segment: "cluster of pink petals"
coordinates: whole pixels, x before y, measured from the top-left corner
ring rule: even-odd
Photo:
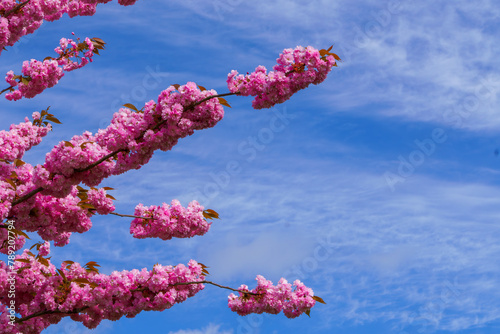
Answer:
[[[156,102],[148,101],[141,110],[122,108],[113,115],[110,125],[94,134],[86,132],[56,146],[48,153],[44,164],[35,166],[25,163],[13,163],[13,159],[21,159],[25,151],[38,144],[51,126],[36,126],[27,120],[19,125],[12,125],[10,131],[0,131],[0,220],[13,219],[16,230],[36,232],[45,240],[52,241],[56,247],[68,244],[71,233],[88,231],[92,225],[90,218],[95,214],[108,214],[114,211],[113,201],[104,189],[89,189],[82,200],[82,188],[77,186],[82,183],[90,187],[98,186],[105,178],[140,168],[150,160],[156,150],[169,151],[181,138],[191,135],[194,131],[212,127],[224,117],[224,111],[215,91],[202,89],[192,81],[182,86],[172,86],[162,92]],[[68,316],[90,328],[95,328],[103,319],[118,320],[123,316],[134,317],[141,311],[164,310],[194,295],[204,288],[204,266],[193,260],[186,266],[181,264],[175,267],[157,265],[151,270],[114,272],[110,275],[101,274],[75,263],[68,267],[62,265],[59,272],[46,258],[37,259],[26,250],[15,261],[14,272],[23,271],[15,276],[15,296],[16,312],[25,317],[42,312],[46,312],[14,326],[9,325],[8,299],[9,279],[12,273],[4,262],[0,262],[0,332],[40,333],[44,329]],[[257,96],[252,104],[256,109],[267,108],[287,100],[293,94],[309,85],[322,82],[335,63],[333,56],[321,56],[319,51],[310,47],[284,50],[272,72],[268,73],[264,67],[259,66],[254,73],[243,76],[232,70],[228,78],[228,87],[233,94]],[[264,312],[274,314],[282,312],[291,319],[309,311],[316,301],[313,291],[297,280],[292,285],[282,278],[276,286],[261,276],[257,276],[258,286],[250,292],[245,284],[241,286],[239,296],[229,295],[229,308],[241,315]],[[175,200],[169,205],[146,207],[139,203],[134,215],[153,219],[135,218],[129,231],[137,238],[157,237],[166,240],[176,237],[184,238],[206,233],[211,225],[203,218],[203,207],[193,200],[186,209]],[[93,15],[96,5],[111,0],[31,0],[19,11],[4,15],[19,3],[13,0],[7,0],[0,3],[0,42],[10,45],[14,39],[36,28],[38,21],[58,19],[63,12],[71,15]],[[81,59],[73,41],[62,39],[60,48],[56,49],[61,59],[29,63],[23,73],[33,85],[28,92],[34,92],[56,81],[56,67],[61,71],[79,68],[92,60],[91,40],[85,39],[89,49]],[[49,256],[49,243],[44,243],[39,250],[39,256]],[[15,250],[24,246],[24,236],[15,238]],[[7,228],[0,228],[0,244],[7,240]],[[14,73],[8,73],[7,80],[12,86],[15,82]],[[121,5],[132,5],[135,1],[118,0]],[[20,17],[26,19],[26,24],[19,23]],[[23,27],[24,33],[11,27]],[[14,207],[12,201],[22,198]],[[35,113],[34,118],[39,119],[41,114]],[[20,95],[22,83],[18,83]]]
[[[130,232],[134,237],[138,239],[156,237],[164,240],[168,240],[174,237],[179,238],[189,238],[198,235],[203,235],[208,232],[211,223],[207,222],[203,216],[203,207],[196,201],[192,201],[187,208],[183,208],[178,200],[173,200],[170,206],[164,202],[161,206],[151,206],[147,207],[140,204],[136,206],[134,216],[149,217],[154,219],[144,219],[136,218],[131,223]]]
[[[227,81],[228,87],[231,92],[246,96],[256,96],[252,104],[255,109],[270,108],[276,104],[281,103],[287,100],[298,91],[307,87],[311,84],[318,84],[325,80],[332,67],[336,64],[335,58],[331,55],[323,59],[319,51],[311,46],[305,47],[298,46],[294,49],[285,49],[277,60],[278,64],[273,67],[274,71],[267,73],[265,66],[258,66],[254,72],[243,76],[234,70],[229,73]]]
[[[44,127],[35,126],[26,116],[25,121],[26,122],[15,125],[16,124],[11,125],[9,131],[1,130],[0,133],[0,159],[12,161],[15,159],[21,159],[26,151],[39,144],[44,136],[52,129],[50,124]],[[0,176],[5,175],[2,170],[7,167],[0,162]],[[36,112],[32,114],[34,119],[39,119],[40,113]]]
[[[37,232],[43,240],[54,241],[56,246],[63,246],[69,243],[69,238],[73,232],[83,233],[89,230],[92,226],[91,218],[95,212],[102,214],[108,214],[115,210],[112,200],[106,196],[106,191],[102,189],[95,190],[91,188],[88,192],[88,203],[93,206],[96,210],[89,210],[79,205],[82,200],[77,196],[78,192],[77,186],[72,186],[70,193],[66,196],[61,198],[40,194],[35,195],[27,201],[19,204],[11,209],[10,214],[15,217],[15,225],[17,229],[21,229],[30,232]],[[29,166],[31,168],[30,164],[26,164],[21,167]]]
[[[94,45],[90,39],[86,37],[84,42],[87,44],[88,50],[84,52],[83,58],[80,56],[80,52],[78,49],[78,43],[71,39],[62,38],[60,41],[60,46],[55,49],[55,52],[59,54],[58,65],[63,66],[63,70],[68,72],[82,67],[89,63],[93,61],[94,49]]]
[[[31,0],[22,6],[22,9],[14,10],[20,3],[15,0],[2,0],[0,3],[0,54],[5,46],[13,46],[21,37],[32,33],[41,26],[43,21],[54,21],[60,19],[66,12],[69,17],[82,16],[91,16],[95,14],[97,4],[110,2],[111,0]],[[119,0],[118,3],[126,6],[134,4],[137,0]]]
[[[14,73],[12,70],[7,73],[5,80],[13,87],[19,87],[5,95],[8,100],[18,100],[23,97],[28,98],[32,98],[42,92],[47,88],[53,87],[64,75],[62,68],[59,67],[57,60],[44,60],[43,62],[33,59],[30,61],[24,61],[23,63],[22,70],[23,76],[27,78],[27,83],[22,82],[24,81],[17,82],[14,77]]]
[[[132,318],[142,311],[162,311],[193,296],[205,287],[201,283],[178,285],[180,283],[200,282],[204,280],[202,265],[193,260],[189,261],[188,265],[167,266],[157,265],[150,271],[146,269],[116,272],[106,275],[87,270],[76,262],[67,267],[63,264],[60,268],[65,274],[66,280],[56,271],[56,267],[47,258],[48,266],[38,261],[26,251],[21,255],[17,255],[15,259],[27,259],[29,263],[16,261],[14,265],[14,273],[24,267],[30,267],[22,271],[22,275],[15,275],[15,298],[16,312],[25,317],[37,312],[45,312],[46,314],[18,323],[13,326],[9,324],[9,315],[5,305],[9,305],[8,292],[10,287],[9,276],[9,269],[4,262],[0,263],[0,333],[39,333],[52,324],[58,323],[63,317],[69,316],[75,321],[82,322],[87,328],[94,328],[104,319],[115,321],[124,316]],[[48,255],[48,245],[44,244],[40,250],[44,254]]]
[[[228,304],[230,309],[240,315],[247,315],[253,313],[259,314],[264,313],[277,314],[283,311],[286,317],[290,318],[294,318],[311,309],[315,304],[313,291],[298,280],[294,282],[293,287],[283,277],[275,287],[272,283],[259,274],[256,279],[258,283],[256,288],[250,291],[246,285],[242,285],[238,290],[240,290],[239,296],[232,294],[228,297]],[[250,292],[258,295],[246,294],[243,292]]]
[[[13,183],[12,176],[14,172],[17,176],[17,180],[22,183],[30,180],[32,171],[31,165],[27,164],[17,167],[10,162],[23,157],[24,153],[34,146],[39,144],[44,136],[49,132],[51,128],[50,124],[44,127],[40,127],[35,125],[26,118],[24,123],[10,125],[10,131],[0,130],[0,220],[6,219],[11,211],[12,207],[12,203],[16,194],[16,189],[6,180],[10,179]],[[4,241],[8,240],[8,231],[4,228],[0,228],[0,245],[4,245]],[[25,240],[23,236],[15,237],[15,250],[21,249],[24,244]],[[7,247],[0,247],[0,252],[6,254],[7,252]],[[40,117],[40,113],[36,112],[32,114],[35,120]]]
[[[82,233],[88,231],[92,225],[91,218],[94,213],[107,214],[114,211],[113,201],[107,197],[104,189],[88,191],[88,202],[93,206],[93,210],[82,207],[76,186],[81,183],[93,187],[99,185],[103,179],[111,175],[117,175],[131,169],[137,169],[149,161],[156,149],[169,150],[177,143],[178,139],[190,135],[196,130],[214,126],[224,115],[223,109],[218,100],[213,98],[193,107],[193,104],[205,98],[217,94],[212,90],[200,90],[196,84],[189,83],[179,87],[177,92],[173,86],[162,92],[155,104],[152,100],[146,104],[143,112],[133,112],[129,109],[123,108],[115,114],[111,123],[107,128],[94,135],[89,132],[73,137],[70,141],[58,143],[47,155],[45,163],[34,167],[27,163],[17,167],[6,162],[0,162],[0,207],[1,219],[15,216],[15,228],[30,232],[36,232],[45,240],[54,241],[56,246],[65,246],[69,241],[70,235],[75,232]],[[136,221],[132,223],[131,231],[137,238],[158,237],[164,239],[175,237],[189,237],[206,233],[210,225],[202,217],[203,208],[198,203],[191,203],[185,210],[178,202],[174,201],[170,209],[162,208],[155,213],[160,220],[153,220],[148,227]],[[12,126],[12,131],[0,133],[0,138],[6,142],[4,154],[0,157],[11,160],[15,158],[20,159],[25,150],[40,142],[40,137],[46,134],[49,128],[33,126],[30,121],[18,126]],[[13,207],[11,205],[15,195],[21,197],[40,187],[42,191]],[[77,172],[113,152],[119,150],[114,159],[110,158],[87,171]],[[18,174],[16,191],[5,180],[14,170]]]
[[[94,45],[89,38],[84,38],[88,49],[84,52],[83,56],[80,56],[80,51],[76,42],[71,39],[61,38],[59,47],[54,50],[60,55],[58,59],[46,59],[42,62],[34,59],[23,62],[22,71],[24,80],[19,79],[12,70],[6,73],[5,81],[13,87],[18,87],[12,90],[4,96],[9,100],[18,100],[23,97],[27,98],[31,98],[43,92],[45,89],[53,87],[64,75],[64,71],[71,71],[82,67],[91,62],[94,54]]]
[[[134,112],[127,108],[122,108],[114,115],[110,125],[106,128],[99,130],[96,136],[87,131],[82,135],[73,137],[70,141],[71,145],[62,142],[55,146],[53,150],[46,155],[46,160],[35,181],[37,187],[44,187],[44,193],[56,196],[65,196],[69,190],[69,186],[83,183],[89,186],[95,186],[101,183],[103,179],[112,175],[118,175],[132,169],[139,169],[150,160],[156,150],[166,151],[171,149],[180,139],[192,134],[197,130],[212,127],[223,118],[224,112],[222,107],[216,98],[210,99],[194,107],[189,107],[204,98],[217,94],[214,90],[201,91],[196,84],[190,82],[183,86],[178,87],[178,93],[173,86],[165,90],[160,94],[156,104],[152,101],[146,103],[142,112]],[[110,154],[119,151],[113,158],[107,159],[90,170],[77,172],[78,169],[83,169],[89,165]],[[48,178],[51,173],[55,175],[52,179]]]

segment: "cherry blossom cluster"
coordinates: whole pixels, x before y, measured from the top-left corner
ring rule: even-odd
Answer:
[[[15,191],[7,181],[0,182],[0,202],[1,218],[16,217],[15,228],[30,232],[38,232],[42,239],[54,241],[56,246],[65,246],[69,241],[70,235],[75,232],[82,233],[87,231],[93,226],[90,219],[94,213],[107,214],[114,211],[113,203],[104,190],[88,191],[88,204],[93,205],[90,209],[83,205],[76,186],[82,182],[90,187],[97,186],[106,177],[122,173],[133,168],[137,169],[149,161],[156,149],[169,150],[176,144],[179,138],[192,134],[196,130],[213,126],[223,117],[224,111],[216,97],[198,104],[196,103],[217,93],[212,90],[201,90],[195,83],[189,83],[183,86],[178,86],[178,90],[173,86],[162,92],[155,103],[151,101],[147,103],[141,112],[135,112],[125,107],[115,114],[111,123],[107,128],[98,132],[95,136],[89,132],[73,137],[70,141],[58,143],[46,156],[46,164],[34,166],[27,164],[17,167],[5,162],[0,164],[5,169],[3,173],[4,179],[14,170],[17,174],[17,186]],[[193,203],[186,209],[181,209],[180,204],[173,202],[171,210],[172,216],[166,221],[166,213],[158,214],[160,221],[154,221],[148,227],[144,224],[132,223],[131,233],[138,237],[188,237],[205,234],[209,227],[208,223],[202,219],[203,207]],[[42,191],[13,207],[11,205],[15,195],[20,197],[42,187]],[[111,156],[87,171],[77,172],[107,156]],[[28,137],[20,147],[23,153],[32,144]],[[7,158],[19,158],[23,154],[14,155],[11,149]],[[29,123],[24,123],[32,131],[39,128]],[[44,134],[47,130],[37,130]],[[3,137],[15,136],[15,133]]]
[[[57,59],[58,65],[63,66],[63,70],[68,72],[82,67],[89,63],[93,61],[92,58],[94,54],[94,44],[87,36],[83,42],[87,45],[83,50],[77,41],[70,39],[62,38],[60,41],[60,46],[55,49],[55,52],[60,55]],[[80,52],[83,52],[83,57],[80,56]]]
[[[32,170],[29,164],[18,166],[12,163],[14,160],[22,158],[25,152],[34,146],[39,144],[44,136],[51,130],[51,124],[41,127],[35,125],[26,118],[24,123],[10,125],[10,131],[0,130],[0,220],[7,218],[12,207],[12,203],[15,197],[18,185],[30,179]],[[15,249],[18,250],[24,245],[25,240],[23,236],[18,236],[15,240]],[[8,232],[5,228],[0,228],[0,245],[4,245],[4,241],[6,241]],[[36,112],[32,114],[35,120],[40,118],[40,113]],[[0,252],[6,253],[7,248],[0,246]]]
[[[10,214],[15,217],[15,225],[17,229],[21,229],[30,232],[37,232],[43,240],[54,241],[56,246],[63,246],[69,243],[69,238],[73,232],[83,233],[89,230],[92,226],[91,218],[95,212],[102,214],[108,214],[114,211],[115,208],[111,199],[107,197],[105,189],[91,189],[87,192],[88,200],[84,202],[78,197],[79,191],[76,186],[72,186],[70,193],[66,196],[61,198],[40,194],[38,194],[27,201],[15,206],[11,209]],[[91,204],[91,209],[81,204]],[[32,168],[28,163],[21,167],[28,166]],[[26,183],[31,184],[28,180]]]
[[[259,274],[256,279],[258,283],[257,287],[250,291],[246,285],[242,285],[239,289],[239,297],[232,293],[228,297],[228,304],[231,310],[243,316],[253,313],[259,314],[264,313],[277,314],[283,311],[286,317],[290,318],[294,318],[309,310],[315,305],[315,301],[313,291],[298,280],[293,283],[293,287],[283,277],[275,287],[271,281],[267,280]],[[244,293],[250,292],[254,294]]]
[[[15,75],[12,70],[7,73],[5,79],[10,85],[9,92],[5,97],[9,100],[18,100],[23,97],[27,98],[31,98],[43,92],[45,89],[53,87],[64,75],[64,71],[71,71],[82,67],[91,62],[94,54],[95,43],[102,48],[104,43],[100,40],[94,42],[86,37],[84,42],[78,44],[71,39],[61,38],[59,47],[54,50],[60,55],[57,59],[48,57],[42,61],[33,59],[30,61],[24,61],[22,68],[22,75]],[[83,52],[83,57],[79,55]]]
[[[56,60],[44,60],[43,62],[33,59],[30,61],[23,61],[22,71],[24,78],[18,78],[19,82],[15,80],[20,76],[16,76],[12,70],[7,73],[5,80],[13,87],[18,87],[18,89],[11,88],[11,91],[4,96],[9,100],[14,101],[21,99],[22,97],[31,98],[39,94],[47,88],[53,87],[64,75],[62,68],[59,67]]]
[[[331,69],[336,63],[335,59],[333,55],[323,56],[320,51],[310,46],[304,48],[299,46],[294,49],[285,49],[277,60],[278,64],[273,67],[274,71],[267,73],[267,69],[263,66],[258,66],[254,72],[243,76],[234,70],[229,73],[227,81],[228,87],[231,92],[246,96],[256,96],[252,104],[255,109],[270,108],[276,104],[281,103],[287,100],[296,92],[307,87],[311,84],[318,84],[324,81]]]
[[[51,125],[43,126],[43,127],[35,125],[26,117],[25,122],[18,124],[12,124],[9,131],[1,130],[0,133],[0,159],[12,161],[15,159],[22,159],[24,153],[41,142],[43,137],[46,136],[51,129]],[[6,166],[0,163],[0,176],[7,175],[5,170]],[[32,116],[34,120],[40,119],[40,112],[35,112]]]
[[[151,206],[147,207],[140,204],[136,206],[134,216],[149,217],[153,219],[144,219],[136,218],[131,222],[130,233],[136,238],[142,239],[143,238],[157,237],[163,240],[168,240],[174,237],[179,238],[189,238],[198,235],[203,235],[208,232],[211,224],[204,219],[203,214],[203,207],[196,201],[192,201],[187,208],[183,208],[178,200],[173,200],[170,206],[164,202],[161,206]]]
[[[71,233],[88,231],[92,225],[90,218],[95,214],[109,214],[114,212],[113,198],[104,189],[94,189],[107,177],[140,168],[150,160],[156,150],[169,151],[181,138],[191,135],[194,131],[212,127],[224,117],[223,101],[215,92],[189,82],[184,86],[174,85],[161,92],[156,101],[149,101],[139,110],[131,104],[114,114],[109,126],[95,133],[85,132],[55,146],[47,155],[44,164],[34,166],[20,161],[25,151],[38,144],[50,129],[50,124],[41,120],[58,121],[45,111],[33,115],[34,121],[11,126],[10,131],[0,131],[0,219],[13,219],[17,231],[37,232],[45,241],[53,241],[56,247],[68,244]],[[91,265],[82,266],[77,263],[63,263],[58,270],[49,261],[50,248],[47,242],[38,248],[39,253],[36,257],[27,250],[16,257],[15,265],[11,267],[0,261],[0,332],[40,333],[43,329],[67,316],[93,329],[104,319],[117,320],[123,316],[132,317],[145,310],[165,310],[204,289],[204,282],[205,267],[192,259],[188,265],[168,266],[155,265],[152,270],[114,272],[110,275],[99,274]],[[257,96],[252,104],[257,110],[283,102],[300,89],[322,82],[335,63],[335,58],[324,50],[298,47],[284,50],[272,72],[260,66],[254,73],[243,76],[234,71],[229,74],[228,85],[232,94]],[[229,295],[229,308],[241,315],[265,312],[275,314],[282,312],[290,319],[309,312],[319,297],[298,280],[292,285],[282,278],[276,286],[263,277],[257,276],[258,286],[249,292],[247,285],[241,285],[239,296]],[[215,212],[205,214],[201,205],[194,200],[185,209],[175,199],[170,205],[152,206],[137,205],[134,218],[129,231],[137,238],[157,237],[166,240],[176,237],[190,237],[206,233],[211,225],[202,218],[217,216]],[[96,5],[111,0],[69,0],[53,1],[33,0],[16,9],[19,3],[13,0],[0,3],[0,41],[11,42],[12,22],[23,15],[42,20],[57,19],[62,6],[69,15],[91,15]],[[55,49],[61,58],[46,60],[53,72],[76,69],[91,61],[94,42],[85,39],[88,51],[79,59],[82,50],[73,40],[61,39],[61,48]],[[47,73],[41,74],[43,65],[35,63],[25,76],[19,85],[48,86],[52,82]],[[7,293],[12,272],[16,277],[15,311],[26,318],[10,327]],[[0,227],[0,244],[7,240],[6,228]],[[16,250],[25,245],[22,234],[15,241]],[[17,78],[8,73],[8,82],[12,85]],[[30,11],[37,5],[41,8],[37,16]],[[136,2],[123,0],[119,4],[128,5]],[[80,184],[92,187],[86,191]]]
[[[112,0],[57,0],[53,1],[41,0],[20,1],[12,0],[2,0],[0,3],[0,54],[5,46],[12,46],[23,36],[32,33],[41,26],[43,21],[54,21],[60,19],[66,12],[69,17],[82,16],[91,16],[95,14],[96,10],[96,6],[100,3],[106,3]],[[119,0],[118,3],[125,6],[132,5],[138,0]]]
[[[111,123],[107,128],[99,130],[97,134],[86,132],[82,135],[73,137],[69,142],[62,142],[55,146],[53,150],[47,154],[45,164],[36,170],[35,185],[46,189],[44,193],[59,197],[66,196],[72,185],[83,183],[89,186],[95,186],[101,183],[103,179],[112,175],[118,175],[132,169],[139,169],[150,160],[156,150],[166,151],[171,149],[179,139],[190,135],[196,130],[212,127],[223,118],[224,110],[216,97],[202,103],[196,104],[203,99],[217,94],[214,90],[207,90],[201,91],[195,83],[190,82],[185,85],[179,86],[178,91],[172,86],[160,93],[156,104],[152,101],[147,102],[142,111],[135,112],[127,108],[122,108],[114,114]],[[107,156],[111,156],[93,168],[83,171],[90,164],[97,162]]]
[[[162,311],[193,296],[205,287],[200,282],[204,280],[203,266],[192,259],[187,265],[167,266],[156,264],[150,272],[146,269],[116,272],[107,275],[98,273],[94,267],[88,265],[83,267],[77,263],[63,263],[58,270],[45,256],[49,254],[48,242],[40,248],[37,258],[26,249],[22,255],[17,255],[15,263],[12,269],[0,261],[0,333],[39,333],[50,325],[57,323],[64,317],[69,316],[75,321],[82,322],[87,328],[94,328],[104,319],[117,320],[124,316],[133,317],[142,311]],[[16,322],[13,326],[9,324],[10,319],[6,305],[10,304],[8,293],[12,272],[21,274],[15,275],[15,299],[16,310],[23,318],[40,312],[41,315],[22,322]]]

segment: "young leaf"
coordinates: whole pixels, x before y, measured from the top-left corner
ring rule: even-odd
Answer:
[[[209,209],[205,210],[204,209],[203,214],[204,218],[209,219],[220,219],[219,216],[219,214],[213,210]]]
[[[14,159],[14,165],[17,167],[19,167],[25,164],[25,162],[19,159]]]
[[[200,85],[196,85],[199,87],[200,91],[204,91],[207,90],[206,88]]]
[[[30,239],[28,235],[22,231],[15,229],[10,230],[15,234],[17,235],[21,235],[25,237],[26,239]]]
[[[87,192],[88,190],[78,185],[77,184],[77,188],[79,192]]]
[[[2,180],[10,184],[11,185],[13,190],[16,190],[17,188],[17,186],[13,180],[9,178],[5,178],[7,179]]]
[[[326,304],[322,298],[318,296],[312,296],[312,297],[314,300],[320,302],[318,303]]]
[[[47,259],[42,257],[38,257],[37,261],[44,265],[45,266],[47,266],[48,268],[49,264],[49,263]]]
[[[64,143],[64,146],[68,146],[74,148],[74,146],[71,142],[67,141],[64,141],[65,145]]]
[[[83,202],[79,202],[78,205],[79,206],[82,208],[89,209],[95,209],[95,208],[92,204]]]
[[[176,90],[178,90],[180,86],[179,84],[174,84],[171,86],[175,87]]]
[[[98,43],[102,45],[106,44],[102,39],[95,37],[91,38],[92,41],[96,41]]]
[[[88,284],[90,283],[88,279],[86,278],[76,278],[71,280],[73,281],[71,282],[79,283]]]
[[[128,108],[137,112],[139,111],[133,104],[129,103],[125,104],[123,106]]]
[[[62,124],[56,117],[52,116],[47,116],[46,119],[47,120],[51,121],[57,124]]]
[[[28,259],[17,259],[13,260],[16,261],[26,263],[30,263],[32,262]]]
[[[29,248],[29,250],[33,249],[35,247],[37,248],[37,252],[38,251],[40,247],[43,243],[41,242],[37,242],[39,243],[36,243]],[[33,256],[35,255],[31,254],[29,254]]]
[[[75,261],[67,260],[65,261],[63,261],[62,264],[64,264],[66,268],[70,267],[74,262]]]
[[[231,107],[227,101],[223,98],[222,97],[218,97],[219,103],[230,108],[231,108]]]

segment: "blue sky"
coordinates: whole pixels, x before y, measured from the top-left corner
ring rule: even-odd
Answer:
[[[484,334],[500,332],[500,228],[498,224],[500,198],[499,137],[500,46],[498,42],[500,7],[493,1],[376,1],[269,1],[215,0],[138,1],[135,6],[99,5],[97,15],[50,22],[1,55],[0,72],[19,71],[23,60],[49,56],[61,37],[79,36],[100,37],[108,44],[106,50],[85,68],[67,74],[56,87],[33,99],[14,102],[0,100],[2,128],[50,105],[53,113],[63,122],[37,147],[24,156],[32,164],[42,163],[46,152],[58,141],[106,126],[114,112],[125,102],[141,106],[171,84],[193,82],[224,93],[226,76],[233,68],[244,74],[261,64],[271,69],[281,50],[299,45],[326,48],[332,45],[343,60],[324,83],[301,91],[285,103],[269,110],[252,110],[250,98],[232,97],[224,119],[217,126],[184,139],[170,152],[158,152],[146,167],[105,181],[104,185],[114,187],[118,213],[131,214],[136,204],[157,205],[177,198],[185,205],[194,198],[222,215],[206,236],[183,240],[136,240],[129,235],[129,219],[97,216],[90,232],[72,236],[69,246],[52,249],[53,261],[97,261],[105,272],[187,262],[191,257],[209,266],[212,281],[235,287],[245,283],[253,287],[258,273],[273,281],[300,278],[328,303],[314,307],[310,315],[291,320],[281,315],[238,316],[227,308],[228,291],[209,286],[195,297],[164,312],[143,312],[137,318],[103,322],[94,332],[68,319],[48,329],[46,333],[134,333],[141,331],[170,334],[313,333],[437,333]]]

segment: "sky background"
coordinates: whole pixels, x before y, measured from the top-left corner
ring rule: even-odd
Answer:
[[[60,37],[99,37],[107,43],[106,48],[88,67],[66,74],[59,84],[33,99],[14,102],[0,99],[2,130],[47,107],[62,121],[39,146],[27,153],[24,160],[33,164],[43,163],[45,154],[58,142],[77,134],[105,127],[122,104],[132,103],[140,107],[172,84],[191,82],[226,93],[226,76],[233,68],[245,74],[261,64],[271,69],[282,50],[299,45],[333,49],[343,60],[322,84],[297,93],[290,100],[269,110],[253,110],[248,97],[229,97],[224,119],[216,126],[184,139],[169,152],[157,152],[151,162],[141,169],[108,179],[101,185],[115,187],[117,213],[132,214],[136,204],[157,205],[178,198],[184,206],[194,199],[221,215],[205,236],[171,241],[133,239],[129,233],[129,218],[95,217],[91,231],[72,235],[69,246],[52,249],[52,261],[99,262],[102,273],[180,263],[194,259],[210,266],[210,280],[236,288],[242,283],[254,288],[258,273],[276,283],[282,277],[301,280],[328,303],[314,306],[310,316],[288,319],[281,314],[240,317],[226,306],[229,291],[210,286],[191,299],[163,312],[143,312],[135,318],[104,322],[93,332],[67,319],[45,331],[51,334],[82,333],[248,334],[303,333],[439,333],[484,334],[500,332],[500,177],[499,135],[500,45],[498,41],[500,6],[494,1],[371,1],[367,0],[309,1],[177,0],[173,1],[139,0],[135,6],[99,5],[97,15],[46,23],[33,35],[27,36],[1,55],[0,72],[20,72],[22,61],[53,56]]]

